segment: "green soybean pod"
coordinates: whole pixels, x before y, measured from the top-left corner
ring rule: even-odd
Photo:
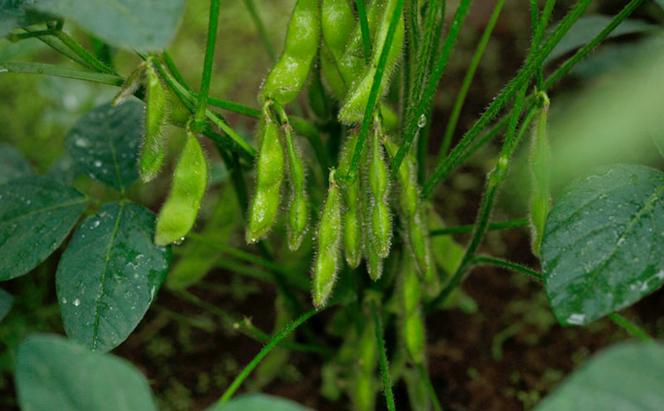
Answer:
[[[207,186],[208,174],[207,162],[202,148],[196,136],[188,129],[186,141],[181,153],[174,172],[171,189],[168,197],[161,209],[158,216],[156,226],[155,243],[161,246],[181,241],[193,227]]]
[[[273,100],[284,106],[295,98],[302,89],[308,76],[313,60],[317,53],[320,34],[320,12],[318,0],[297,0],[289,22],[283,53],[269,74],[263,86],[259,100],[263,102]]]
[[[538,257],[540,254],[540,249],[546,220],[551,208],[550,180],[551,164],[551,152],[547,132],[549,100],[545,93],[541,93],[542,105],[539,115],[538,121],[532,135],[530,154],[531,188],[529,203],[529,217],[531,225],[531,245],[533,253]]]
[[[422,286],[418,277],[413,259],[408,253],[404,253],[402,260],[400,292],[400,311],[402,318],[402,325],[401,329],[402,337],[406,350],[411,361],[416,364],[423,364],[425,359],[425,354],[426,344],[424,320],[421,312]]]
[[[392,221],[388,202],[389,194],[389,174],[383,151],[383,146],[381,142],[382,136],[382,130],[378,124],[375,124],[369,148],[368,169],[369,207],[370,211],[369,224],[369,229],[372,249],[374,253],[381,258],[386,258],[389,254],[392,236]]]
[[[128,76],[121,87],[120,91],[116,94],[112,101],[112,105],[116,106],[120,105],[135,94],[141,87],[145,80],[146,70],[147,64],[143,62]]]
[[[148,182],[154,179],[159,173],[163,165],[165,157],[165,138],[163,129],[166,119],[167,96],[160,79],[155,69],[151,60],[148,60],[146,68],[146,116],[145,133],[139,161],[139,173],[143,182]]]
[[[332,291],[336,280],[336,276],[339,266],[339,250],[341,239],[341,207],[342,203],[340,190],[335,178],[335,170],[331,169],[329,177],[329,187],[326,200],[323,207],[317,234],[317,251],[314,262],[313,269],[313,303],[315,307],[319,309],[324,307]]]
[[[324,43],[331,53],[332,57],[336,60],[340,59],[345,51],[347,44],[356,24],[353,8],[349,0],[322,0],[321,9],[321,30]]]
[[[375,375],[375,369],[377,364],[378,354],[376,344],[376,340],[375,329],[372,321],[367,321],[360,324],[361,328],[360,334],[356,348],[356,363],[354,369],[353,383],[351,387],[351,398],[356,410],[368,411],[375,409],[375,405],[377,386]],[[363,318],[370,318],[368,315]]]
[[[370,67],[362,74],[361,79],[353,84],[344,103],[339,112],[339,121],[348,125],[356,124],[361,122],[366,108],[374,79],[377,70],[381,52],[386,40],[389,24],[397,2],[396,0],[388,0],[383,12],[380,26],[376,34]],[[401,54],[404,38],[404,25],[403,16],[401,16],[391,45],[380,85],[379,94],[381,97],[388,89],[389,83],[395,66]]]
[[[320,52],[320,68],[323,81],[331,93],[331,94],[337,101],[341,101],[346,96],[346,85],[340,74],[337,64],[329,51],[325,45],[322,45]]]
[[[283,126],[286,142],[288,161],[288,172],[290,187],[290,203],[288,213],[288,246],[291,251],[297,250],[300,246],[308,228],[309,210],[309,204],[306,192],[306,179],[304,167],[294,141],[292,128],[289,123]]]
[[[344,202],[345,204],[343,215],[343,227],[344,233],[343,240],[343,244],[345,259],[348,265],[352,268],[356,268],[361,263],[363,246],[362,237],[362,219],[360,203],[360,179],[356,179],[343,185]],[[346,173],[350,165],[352,156],[357,140],[358,136],[356,132],[352,132],[347,138],[340,156],[339,167],[342,173]]]
[[[285,162],[284,149],[279,134],[279,126],[272,117],[269,108],[269,104],[265,104],[263,110],[263,114],[258,132],[261,137],[260,146],[256,166],[256,186],[249,212],[249,219],[245,235],[247,243],[255,243],[267,235],[277,220],[280,205],[281,189],[285,172]]]

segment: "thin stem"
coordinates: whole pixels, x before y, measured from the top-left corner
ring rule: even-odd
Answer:
[[[421,377],[425,384],[427,392],[432,403],[433,407],[435,411],[443,411],[443,409],[435,391],[434,387],[427,371],[423,364],[418,364],[417,369]]]
[[[489,231],[493,231],[514,229],[526,227],[530,224],[527,218],[522,218],[518,219],[515,219],[488,224],[487,229]],[[431,236],[443,236],[447,235],[468,233],[473,231],[477,225],[471,224],[468,225],[464,225],[439,229],[431,230],[430,233]]]
[[[543,279],[542,274],[524,265],[507,260],[499,258],[488,256],[484,256],[478,255],[473,258],[473,264],[478,265],[487,265],[494,266],[502,268],[524,274],[537,281],[542,283]]]
[[[195,123],[201,125],[206,117],[207,104],[213,68],[217,36],[220,5],[220,0],[210,0],[210,5],[207,43],[203,71],[198,99],[197,108],[195,114]]]
[[[380,311],[376,302],[371,302],[371,308],[372,314],[375,325],[375,331],[376,341],[379,357],[379,365],[381,373],[384,393],[388,410],[392,411],[396,410],[393,391],[392,390],[392,384],[388,361],[384,338],[384,334],[382,321]]]
[[[535,29],[532,43],[532,47],[536,48],[540,47],[542,37],[551,17],[556,1],[554,0],[547,0],[543,10],[539,19],[537,19],[537,23]],[[544,83],[543,62],[536,72],[535,79],[536,77],[536,86],[537,90],[542,90],[544,87]],[[532,10],[530,14],[534,14]],[[536,3],[534,7],[537,7]]]
[[[418,102],[416,110],[412,111],[407,121],[405,129],[404,139],[400,147],[391,164],[392,175],[395,177],[405,156],[408,153],[422,123],[421,118],[427,114],[430,105],[439,83],[443,75],[452,50],[456,42],[460,30],[469,11],[472,0],[462,0],[458,7],[453,21],[433,72],[429,78],[424,92]]]
[[[52,35],[55,31],[50,29],[44,30],[34,31],[30,31],[26,29],[26,31],[22,33],[11,33],[7,35],[7,39],[12,42],[16,42],[27,39],[44,36]]]
[[[261,110],[238,103],[234,102],[213,97],[208,97],[208,105],[216,107],[254,118],[260,118],[261,114]]]
[[[524,65],[498,96],[494,99],[487,109],[465,134],[446,159],[439,161],[433,173],[425,183],[422,193],[423,198],[429,198],[437,186],[449,173],[458,156],[470,146],[475,138],[530,79],[533,74],[546,57],[583,13],[589,5],[592,0],[579,0],[575,7],[567,14],[539,50],[531,49]]]
[[[178,82],[184,86],[185,88],[189,89],[189,87],[186,82],[186,81],[180,71],[177,67],[175,63],[170,54],[165,50],[162,55],[165,64],[170,72]]]
[[[261,39],[268,54],[272,62],[276,62],[276,54],[273,46],[264,24],[259,14],[255,4],[253,0],[243,0],[245,6],[250,15],[252,20],[258,31]]]
[[[469,90],[492,34],[504,5],[505,0],[498,0],[491,15],[473,56],[467,70],[460,89],[456,97],[444,135],[442,145],[439,152],[439,158],[446,156],[448,151],[463,107]]]
[[[370,32],[366,8],[365,0],[355,0],[357,10],[361,33],[363,52],[366,64],[369,64],[371,53],[371,43]]]
[[[32,74],[44,75],[81,80],[116,86],[121,86],[124,81],[120,76],[110,74],[106,74],[69,69],[57,65],[38,63],[16,62],[12,63],[0,63],[0,73],[4,72]]]
[[[625,330],[629,334],[634,337],[644,342],[651,342],[655,339],[647,333],[647,332],[627,318],[616,312],[609,314],[609,318],[617,325]]]
[[[93,55],[87,51],[84,47],[73,38],[63,31],[61,30],[55,30],[53,35],[85,62],[90,68],[102,73],[111,74],[116,74],[113,69],[108,66],[99,60]]]
[[[228,401],[250,374],[260,363],[281,341],[287,337],[302,324],[317,313],[318,311],[314,309],[307,312],[302,315],[293,322],[288,324],[271,339],[239,374],[224,393],[214,407],[220,407]]]
[[[386,37],[380,54],[368,100],[361,125],[358,141],[355,146],[348,174],[342,178],[349,181],[353,181],[356,177],[366,140],[368,135],[370,124],[373,118],[374,110],[378,100],[380,88],[388,57],[393,41],[399,21],[402,15],[404,0],[396,0],[397,2],[390,20]]]
[[[82,58],[77,55],[70,49],[55,38],[49,35],[42,35],[37,37],[40,41],[52,48],[54,50],[73,61],[82,66],[86,68],[91,69],[91,68]],[[28,33],[36,33],[28,28],[23,29]]]

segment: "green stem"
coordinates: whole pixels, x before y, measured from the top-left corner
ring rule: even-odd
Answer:
[[[372,302],[371,305],[372,316],[375,324],[375,331],[376,341],[379,357],[379,365],[381,373],[384,394],[388,410],[391,411],[396,411],[394,396],[392,389],[392,384],[387,355],[384,338],[384,333],[380,310],[379,310],[377,302]]]
[[[9,62],[11,63],[0,63],[0,73],[4,72],[32,74],[44,75],[81,80],[116,86],[121,86],[124,80],[120,76],[109,74],[105,74],[94,72],[90,72],[70,69],[55,65],[39,63]]]
[[[46,35],[36,36],[39,40],[50,47],[54,50],[73,61],[82,66],[86,68],[91,69],[88,64],[71,50],[55,38],[51,38],[50,34]],[[32,31],[28,28],[23,28],[28,33],[35,33],[35,31]]]
[[[426,116],[432,101],[445,70],[452,50],[455,44],[460,30],[469,11],[472,0],[461,0],[456,12],[451,26],[435,67],[429,78],[422,96],[418,101],[417,108],[411,112],[406,124],[404,138],[400,147],[391,164],[392,177],[395,177],[403,160],[410,149],[417,135],[421,125],[423,126],[421,119],[425,118],[426,121],[424,125],[429,121]]]
[[[281,341],[287,337],[302,324],[317,313],[318,311],[314,309],[307,312],[302,315],[293,322],[288,324],[271,339],[239,374],[224,393],[216,404],[215,408],[219,408],[229,400],[250,374],[260,363]]]
[[[358,16],[360,26],[364,59],[365,57],[365,63],[369,64],[371,53],[371,42],[369,26],[366,8],[365,0],[355,0]]]
[[[556,1],[554,0],[547,0],[540,17],[536,20],[537,22],[533,38],[532,45],[533,48],[539,48],[540,46],[542,37],[551,17]],[[535,74],[536,82],[536,86],[537,90],[543,90],[544,86],[544,82],[543,63],[541,63]],[[536,14],[531,11],[531,18]],[[535,3],[535,8],[538,8]]]
[[[617,325],[625,330],[629,334],[634,337],[644,342],[650,342],[654,341],[653,337],[648,334],[647,332],[631,321],[627,318],[616,312],[609,314],[609,318]]]
[[[365,143],[368,135],[370,124],[373,118],[374,110],[378,100],[380,88],[388,57],[393,41],[399,21],[402,15],[404,0],[396,0],[397,2],[390,20],[386,37],[380,54],[368,100],[366,109],[365,109],[358,139],[353,153],[349,170],[346,176],[338,176],[343,180],[352,181],[356,178]]]
[[[264,24],[261,18],[255,5],[254,0],[243,0],[245,6],[250,15],[252,20],[258,31],[261,39],[268,54],[272,62],[276,62],[276,54]]]
[[[449,173],[458,156],[464,152],[472,143],[475,138],[530,79],[546,57],[579,18],[590,4],[591,0],[579,0],[575,7],[567,14],[553,32],[539,49],[531,49],[524,65],[498,96],[492,102],[487,109],[465,134],[447,158],[439,160],[434,172],[425,183],[422,193],[423,198],[429,198],[437,186]]]
[[[29,31],[27,28],[26,31],[22,33],[10,33],[7,37],[8,40],[12,42],[17,42],[23,40],[37,37],[46,36],[54,34],[54,30],[49,29],[45,30],[33,31]]]
[[[442,145],[439,152],[439,158],[446,156],[450,146],[466,97],[490,39],[506,0],[499,0],[496,4],[468,67],[459,92],[456,97],[444,135]]]
[[[203,71],[198,99],[197,108],[195,114],[195,122],[200,127],[206,118],[207,104],[213,68],[217,36],[220,5],[220,0],[210,0],[210,5],[207,43]]]
[[[186,81],[180,71],[177,67],[175,63],[170,54],[165,50],[162,55],[164,62],[168,69],[175,79],[187,89],[190,89],[186,82]]]
[[[526,227],[530,224],[528,218],[519,218],[521,219],[516,219],[492,223],[487,226],[487,231],[493,231],[514,229]],[[454,234],[460,234],[472,232],[476,227],[473,223],[468,225],[464,225],[439,229],[431,230],[430,233],[431,236],[442,236]]]
[[[484,256],[478,255],[473,258],[473,264],[478,265],[487,265],[494,266],[517,272],[524,274],[537,281],[542,283],[543,279],[542,274],[524,265],[507,260],[489,256]]]
[[[433,406],[434,411],[443,411],[443,409],[435,391],[434,387],[427,371],[423,364],[418,364],[417,369],[420,375],[426,386],[426,389]]]
[[[62,30],[57,30],[52,34],[57,38],[66,46],[85,62],[90,68],[105,74],[116,74],[113,69],[108,66],[99,60],[85,49],[81,44]]]

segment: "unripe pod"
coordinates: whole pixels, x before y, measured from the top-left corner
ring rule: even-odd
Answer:
[[[191,131],[187,130],[187,139],[175,169],[171,189],[169,196],[160,211],[157,219],[155,241],[156,245],[165,245],[179,241],[193,228],[207,184],[208,173],[206,160],[201,146],[197,138]]]
[[[283,127],[285,136],[288,156],[288,171],[291,195],[288,213],[288,243],[289,249],[293,251],[298,249],[306,233],[308,227],[309,213],[309,206],[306,191],[306,178],[303,164],[295,146],[291,125],[287,124]]]
[[[143,182],[148,182],[154,179],[158,174],[162,167],[165,156],[165,147],[164,135],[162,131],[166,118],[167,97],[164,88],[151,60],[148,60],[146,67],[146,117],[145,134],[139,162],[139,173]]]
[[[360,183],[359,179],[355,179],[354,181],[344,184],[343,189],[345,207],[343,215],[344,239],[343,243],[344,247],[344,252],[346,261],[350,267],[355,268],[360,264],[362,256],[362,219],[360,203]],[[348,137],[340,156],[339,166],[342,173],[347,173],[358,137],[356,133],[352,133]]]
[[[402,325],[401,329],[403,341],[410,359],[416,364],[423,364],[425,357],[426,341],[424,320],[421,311],[421,284],[417,274],[413,259],[404,252],[401,273],[402,277],[400,287],[400,293]]]
[[[531,188],[529,203],[529,217],[531,225],[531,244],[533,253],[538,257],[540,253],[540,248],[544,231],[546,220],[551,208],[550,180],[551,166],[551,151],[548,139],[547,131],[549,103],[548,97],[544,93],[540,96],[543,100],[537,124],[532,134],[532,138],[530,154]]]
[[[370,192],[369,191],[370,200],[368,205],[370,209],[369,225],[371,234],[370,243],[373,248],[373,252],[380,258],[385,258],[389,255],[392,233],[392,223],[390,214],[388,201],[389,189],[389,176],[385,160],[381,141],[382,137],[382,130],[377,125],[372,134],[368,162],[368,180]]]

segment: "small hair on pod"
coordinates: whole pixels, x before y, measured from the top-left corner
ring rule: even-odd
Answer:
[[[400,328],[401,338],[408,354],[409,359],[415,364],[423,364],[425,360],[426,342],[424,321],[421,308],[422,292],[422,285],[418,276],[412,256],[407,252],[402,254],[401,277],[398,287],[399,292],[400,312],[402,327]]]
[[[319,309],[324,307],[332,292],[336,279],[336,275],[339,268],[339,260],[341,236],[341,195],[339,187],[335,179],[335,170],[331,169],[329,176],[329,187],[327,195],[322,211],[317,234],[317,250],[314,261],[313,268],[313,303],[315,307]]]
[[[344,200],[344,204],[342,220],[343,226],[343,246],[345,259],[348,265],[352,268],[358,267],[362,258],[363,243],[362,226],[362,209],[360,203],[360,179],[357,178],[352,181],[346,183],[342,185],[342,191]],[[340,170],[343,174],[347,173],[351,162],[352,154],[356,146],[358,137],[357,132],[353,131],[346,139],[340,155],[339,166]]]
[[[305,169],[300,154],[297,149],[292,128],[287,122],[283,127],[286,143],[288,163],[288,175],[290,190],[290,203],[288,209],[288,246],[291,251],[297,250],[300,246],[308,229],[309,215],[309,200],[306,191],[306,178]]]
[[[142,181],[148,182],[154,179],[159,173],[163,165],[165,157],[165,135],[163,131],[167,116],[167,96],[151,57],[146,62],[145,72],[146,84],[146,98],[145,133],[139,161],[139,171]]]
[[[548,120],[548,114],[550,102],[547,94],[543,92],[538,96],[541,102],[541,106],[537,123],[533,130],[529,156],[529,161],[531,177],[529,204],[529,217],[531,228],[531,247],[534,255],[539,256],[541,244],[544,232],[545,223],[552,206],[550,174],[551,174],[551,150],[547,132]]]

